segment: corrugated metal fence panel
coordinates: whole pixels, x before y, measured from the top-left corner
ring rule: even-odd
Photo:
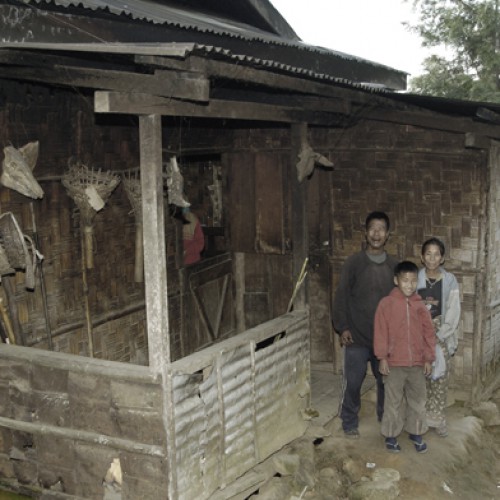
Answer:
[[[250,469],[256,462],[254,439],[255,430],[254,425],[254,406],[252,364],[253,345],[244,345],[232,352],[224,353],[221,358],[221,374],[223,390],[223,395],[225,431],[225,474],[224,483],[228,483]]]
[[[308,392],[308,365],[309,347],[307,334],[307,328],[287,332],[286,336],[264,349],[258,350],[255,355],[256,371],[255,379],[257,430],[257,448],[261,457],[268,456],[304,432],[306,426],[300,411],[307,406],[306,402],[299,397],[302,393]]]
[[[303,434],[306,426],[301,414],[308,402],[303,396],[308,395],[309,365],[308,320],[306,316],[289,327],[284,336],[273,342],[272,337],[285,332],[276,331],[266,340],[260,342],[255,351],[255,342],[250,334],[240,346],[224,347],[214,353],[209,366],[191,375],[175,374],[174,385],[177,486],[179,499],[205,499],[218,488],[224,487],[289,442]]]
[[[223,453],[223,422],[221,418],[222,407],[220,402],[218,388],[217,371],[215,363],[206,379],[200,386],[200,396],[204,404],[205,417],[206,421],[206,430],[203,436],[200,437],[200,445],[203,451],[203,477],[200,478],[202,482],[206,497],[208,493],[214,491],[220,484],[221,478],[223,474],[223,464],[221,460]]]
[[[174,413],[176,461],[178,465],[177,470],[177,485],[179,498],[203,498],[204,492],[204,486],[200,479],[204,477],[204,448],[200,445],[200,441],[205,434],[207,422],[205,405],[199,395],[199,387],[201,380],[201,374],[177,375],[173,378],[174,390]]]

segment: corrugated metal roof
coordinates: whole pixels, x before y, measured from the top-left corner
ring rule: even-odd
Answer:
[[[259,40],[264,42],[285,44],[287,40],[280,37],[251,26],[228,19],[208,15],[194,11],[189,11],[145,0],[135,0],[128,2],[113,0],[105,2],[100,0],[27,0],[26,4],[52,4],[64,7],[81,7],[95,11],[99,10],[108,11],[117,15],[126,15],[135,20],[141,20],[159,24],[164,24],[181,28],[229,36],[234,36],[252,40]]]
[[[383,68],[404,74],[406,73],[384,65],[341,52],[321,47],[309,45],[302,42],[281,37],[258,29],[252,26],[215,16],[210,16],[194,11],[189,11],[145,0],[135,0],[128,2],[113,0],[105,2],[100,0],[25,0],[24,4],[50,4],[68,8],[70,7],[107,11],[116,15],[125,15],[135,20],[140,20],[199,32],[238,38],[244,40],[252,41],[295,48],[306,52],[334,56],[348,61],[368,63],[374,67]]]
[[[373,93],[385,93],[390,91],[385,88],[366,83],[359,83],[345,78],[337,77],[324,73],[319,73],[303,67],[299,67],[273,60],[259,58],[252,55],[234,54],[228,49],[221,47],[192,43],[160,43],[156,44],[103,43],[70,44],[50,43],[31,43],[27,42],[20,44],[16,42],[3,42],[0,47],[21,49],[60,51],[122,54],[133,55],[176,56],[185,58],[190,54],[222,60],[256,68],[260,68],[306,78],[316,81],[332,83],[362,90]]]
[[[480,109],[485,108],[496,113],[500,113],[500,104],[496,103],[476,101],[462,100],[450,98],[416,94],[408,93],[396,93],[387,91],[387,95],[392,98],[399,101],[442,113],[450,115],[475,117],[482,119],[486,122],[491,122],[500,123],[500,118],[481,116]]]

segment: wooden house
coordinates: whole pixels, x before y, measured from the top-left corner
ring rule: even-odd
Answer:
[[[0,484],[42,498],[103,498],[118,469],[121,498],[208,499],[303,432],[310,395],[310,364],[327,363],[340,372],[339,349],[331,327],[330,304],[343,260],[363,244],[363,219],[371,209],[387,210],[394,225],[388,249],[400,258],[418,259],[422,241],[433,234],[444,239],[448,250],[447,265],[459,278],[463,299],[462,338],[454,366],[453,385],[466,402],[478,399],[494,387],[500,340],[500,287],[495,264],[500,255],[497,232],[498,192],[498,109],[491,105],[426,98],[397,93],[407,85],[405,73],[348,55],[305,45],[267,1],[201,2],[195,0],[104,2],[97,0],[0,2],[3,25],[0,43],[0,136],[3,147],[17,149],[38,140],[39,151],[33,174],[44,195],[33,198],[11,187],[4,177],[0,192],[0,214],[8,214],[38,250],[21,249],[35,260],[35,280],[27,284],[28,261],[4,273],[0,287],[2,330],[11,342],[0,344]],[[180,171],[184,195],[203,225],[205,248],[200,262],[185,267],[182,257],[182,225],[174,216],[170,185]],[[242,488],[250,495],[263,479],[251,476]],[[13,229],[0,226],[0,243],[7,248]]]

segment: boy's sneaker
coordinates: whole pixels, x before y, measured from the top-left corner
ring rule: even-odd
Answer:
[[[427,452],[427,446],[423,439],[421,435],[409,434],[409,438],[414,444],[415,448],[418,453],[423,453]]]
[[[344,433],[345,437],[351,439],[358,439],[360,435],[358,430],[357,428],[353,428],[355,429],[345,430]]]
[[[397,438],[393,437],[386,437],[385,440],[385,445],[387,450],[392,453],[398,453],[402,450],[397,440]]]

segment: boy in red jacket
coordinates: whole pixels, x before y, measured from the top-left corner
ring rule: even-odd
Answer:
[[[416,292],[418,277],[418,268],[413,262],[403,261],[396,266],[394,280],[396,286],[389,295],[381,300],[376,310],[374,328],[374,352],[379,361],[379,371],[384,377],[385,393],[384,412],[380,431],[385,437],[386,450],[398,453],[401,449],[396,437],[405,429],[417,452],[422,453],[427,452],[427,446],[421,435],[427,431],[426,414],[426,377],[431,374],[431,366],[435,356],[435,334],[430,314],[421,298]]]

